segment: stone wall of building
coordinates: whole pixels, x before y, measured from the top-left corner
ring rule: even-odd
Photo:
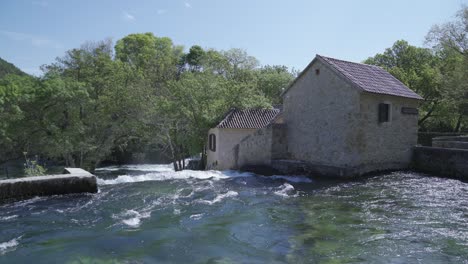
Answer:
[[[236,168],[239,169],[247,165],[269,165],[271,161],[272,137],[272,130],[269,126],[258,130],[256,132],[240,141],[238,145],[234,148],[234,153]]]
[[[286,129],[285,131],[286,126],[283,124],[273,124],[258,130],[254,133],[248,136],[241,141],[233,148],[233,154],[235,166],[236,169],[241,169],[247,166],[265,166],[271,164],[272,159],[277,159],[284,158],[287,152]]]
[[[235,145],[239,143],[242,139],[255,132],[257,129],[243,129],[221,128],[214,128],[209,130],[208,136],[213,133],[216,137],[216,151],[212,151],[207,148],[207,169],[226,170],[231,169],[235,166],[234,162],[232,150]],[[207,137],[207,142],[209,142],[208,139]]]
[[[359,106],[360,100],[359,91],[355,88],[330,67],[318,60],[316,60],[296,81],[283,97],[284,120],[287,125],[288,147],[292,159],[325,165],[346,166],[355,166],[359,164],[359,146],[364,139],[359,138],[359,113]]]
[[[301,161],[321,167],[333,166],[340,169],[345,168],[358,174],[363,174],[373,171],[407,168],[411,160],[412,147],[417,144],[418,114],[403,113],[401,108],[418,108],[419,100],[401,97],[370,93],[361,91],[332,68],[317,59],[284,95],[284,118],[287,125],[288,149],[292,159]],[[391,105],[390,122],[378,123],[379,103],[387,103]]]
[[[355,142],[360,154],[360,164],[359,169],[360,173],[365,173],[370,171],[392,169],[401,169],[408,168],[412,158],[412,149],[417,144],[418,130],[418,114],[409,114],[403,110],[408,108],[417,109],[419,104],[418,100],[401,97],[367,93],[361,93],[360,110],[359,116],[360,122],[359,127],[356,127],[356,133],[353,138],[347,139]],[[391,113],[389,122],[379,123],[378,118],[378,108],[380,103],[386,103],[390,104]]]

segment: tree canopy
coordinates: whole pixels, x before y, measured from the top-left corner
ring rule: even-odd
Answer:
[[[403,40],[396,41],[392,47],[387,49],[383,52],[367,59],[364,63],[377,65],[382,67],[419,94],[425,99],[421,106],[419,123],[420,129],[428,131],[457,132],[468,130],[468,11],[468,7],[463,6],[457,14],[455,20],[441,25],[435,25],[431,28],[426,37],[427,48],[413,46]]]
[[[114,44],[109,40],[85,43],[80,47],[68,51],[54,62],[42,67],[44,74],[41,78],[12,74],[0,79],[0,119],[7,121],[0,124],[0,160],[22,156],[23,151],[62,162],[67,165],[80,167],[92,170],[104,160],[115,159],[115,153],[143,149],[153,148],[175,161],[180,161],[189,156],[202,152],[207,131],[212,126],[232,107],[271,107],[271,104],[280,102],[280,91],[294,78],[285,66],[273,66],[259,67],[258,60],[239,49],[219,51],[194,45],[186,53],[182,46],[176,46],[168,37],[158,37],[151,33],[129,34]],[[177,170],[183,168],[176,162]]]

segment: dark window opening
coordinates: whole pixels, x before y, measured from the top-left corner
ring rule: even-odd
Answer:
[[[379,111],[378,115],[379,119],[379,123],[388,122],[390,121],[390,104],[382,103],[380,103],[379,106]]]
[[[315,69],[315,74],[318,75],[320,74],[320,69]]]
[[[214,134],[210,134],[209,137],[209,149],[210,151],[215,152],[216,150],[216,135]]]

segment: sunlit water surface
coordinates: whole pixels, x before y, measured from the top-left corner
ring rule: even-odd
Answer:
[[[468,263],[468,184],[455,180],[431,177],[409,172],[398,172],[353,182],[321,182],[300,177],[266,177],[237,172],[193,171],[173,172],[169,165],[136,165],[130,166],[101,168],[97,173],[100,193],[91,195],[70,195],[39,198],[0,206],[0,263]]]

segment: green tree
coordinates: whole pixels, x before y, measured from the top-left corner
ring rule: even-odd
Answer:
[[[391,48],[387,48],[382,54],[377,54],[373,57],[368,58],[363,63],[381,66],[388,71],[398,79],[424,98],[421,107],[419,125],[424,126],[425,122],[436,114],[437,110],[441,103],[441,76],[439,69],[440,59],[429,49],[416,47],[403,40],[398,40]]]
[[[281,92],[293,81],[294,77],[292,73],[287,70],[289,69],[285,66],[274,65],[276,66],[265,66],[261,68],[257,71],[257,82],[258,88],[268,99],[272,104],[282,104]]]
[[[440,68],[443,76],[442,87],[443,85],[443,97],[446,103],[448,111],[452,113],[451,118],[448,118],[455,133],[468,128],[468,122],[467,118],[468,114],[468,6],[463,6],[457,13],[455,20],[441,25],[434,25],[426,36],[426,43],[431,45],[441,59],[442,63]]]

